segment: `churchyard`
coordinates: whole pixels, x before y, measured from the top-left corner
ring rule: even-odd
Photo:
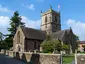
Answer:
[[[41,19],[42,21],[40,27],[41,25],[40,29],[41,28],[40,30],[32,28],[27,27],[26,28],[25,23],[21,22],[21,15],[20,17],[18,11],[15,11],[13,16],[11,17],[10,22],[10,28],[9,26],[8,30],[10,33],[11,34],[4,35],[0,31],[0,47],[1,53],[0,51],[1,57],[8,58],[6,57],[11,57],[11,58],[25,62],[25,64],[85,64],[85,54],[83,52],[79,53],[76,52],[78,48],[78,43],[79,37],[73,33],[73,31],[71,27],[68,29],[61,30],[63,29],[61,29],[60,12],[58,12],[52,9],[51,5],[49,10],[45,12],[41,12]],[[82,47],[82,50],[80,47],[80,51],[84,51]],[[4,38],[2,37],[7,36]]]

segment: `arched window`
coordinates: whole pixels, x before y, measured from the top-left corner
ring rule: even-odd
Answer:
[[[20,46],[18,44],[18,52],[22,51],[20,50]]]
[[[20,30],[17,35],[17,43],[20,43]]]

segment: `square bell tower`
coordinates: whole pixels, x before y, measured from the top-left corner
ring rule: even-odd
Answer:
[[[60,13],[53,10],[51,6],[50,9],[48,11],[44,12],[41,11],[41,22],[42,20],[41,25],[41,29],[42,31],[46,31],[47,34],[53,33],[58,31],[61,30],[61,24],[60,17]]]

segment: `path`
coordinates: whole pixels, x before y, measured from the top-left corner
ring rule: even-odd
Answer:
[[[27,64],[22,61],[14,59],[4,55],[0,55],[0,64]]]
[[[74,61],[73,59],[72,64],[75,64],[75,60]]]

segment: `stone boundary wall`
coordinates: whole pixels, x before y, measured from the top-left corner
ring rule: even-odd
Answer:
[[[5,55],[8,55],[9,54],[9,50],[6,50]]]
[[[13,51],[9,51],[8,54],[10,57],[15,57],[15,53]]]
[[[24,53],[22,57],[22,60],[26,61],[31,64],[61,64],[60,61],[61,63],[60,59],[61,61],[61,55],[59,54],[43,54],[45,53],[40,54],[36,54],[28,53]]]
[[[19,52],[15,52],[7,50],[2,50],[0,53],[3,54],[7,55],[13,58],[13,57],[19,60],[22,60],[28,63],[29,64],[62,64],[62,55],[60,54],[51,54],[41,53],[37,53],[23,52],[25,53]],[[75,64],[85,64],[85,54],[75,54]]]
[[[13,57],[19,60],[22,60],[28,63],[29,64],[61,64],[61,54],[51,54],[37,53],[30,53],[26,52],[22,53],[20,52],[6,51],[6,53],[5,54],[11,57]]]
[[[76,63],[77,64],[85,64],[85,54],[77,54],[75,55],[76,59],[75,57]]]

